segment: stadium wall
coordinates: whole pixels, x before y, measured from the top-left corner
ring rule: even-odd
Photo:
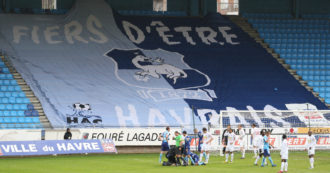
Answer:
[[[326,0],[241,0],[239,1],[240,9],[239,7],[240,14],[245,13],[286,13],[293,14],[297,13],[302,14],[325,14],[330,13],[330,1]]]
[[[60,9],[71,9],[73,5],[75,2],[75,0],[57,0],[57,8]]]
[[[330,1],[328,0],[300,0],[300,9],[302,14],[329,14],[330,12]]]
[[[9,6],[9,9],[18,8],[41,8],[41,0],[28,0],[30,1],[22,0],[6,0],[6,4],[7,10]]]
[[[41,0],[28,0],[30,1],[24,0],[0,0],[0,8],[4,3],[5,5],[6,12],[10,12],[12,9],[17,8],[25,8],[38,9],[42,8],[42,5]],[[57,8],[60,9],[70,9],[73,5],[75,1],[76,0],[57,0]]]
[[[198,0],[179,0],[181,1],[173,0],[168,0],[168,11],[183,11],[192,16],[206,15],[208,13],[212,12],[216,12],[216,0],[206,0],[202,1]],[[118,10],[153,10],[153,0],[130,0],[128,4],[127,1],[117,0],[104,0],[110,4],[113,9]],[[0,8],[2,8],[2,1],[6,1],[6,11],[9,12],[15,8],[34,8],[41,9],[41,0],[32,0],[28,1],[24,0],[0,0]],[[57,0],[57,9],[70,9],[76,1],[74,0]]]
[[[153,8],[153,1],[151,0],[130,0],[128,4],[128,1],[116,0],[106,0],[111,6],[113,9],[118,10],[152,10]]]

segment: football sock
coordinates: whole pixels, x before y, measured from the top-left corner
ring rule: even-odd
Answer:
[[[202,161],[203,157],[203,153],[200,153],[200,160],[198,161]]]
[[[314,168],[314,158],[312,158],[314,157],[310,158],[310,162],[311,168]]]
[[[206,160],[207,160],[207,156],[205,151],[203,154],[203,155],[205,159]]]
[[[184,156],[186,157],[184,158],[186,162],[186,163],[190,163],[189,162],[188,156]]]
[[[255,161],[255,164],[257,164],[257,163],[260,158],[260,156],[258,155]]]
[[[271,157],[268,157],[269,161],[270,161],[271,165],[274,165],[273,161]]]
[[[285,162],[285,169],[283,170],[288,171],[288,162],[289,161]]]
[[[195,165],[195,164],[194,160],[190,157],[191,163]]]
[[[207,158],[206,158],[208,162],[210,154],[207,154]]]
[[[257,149],[254,148],[254,156],[257,157]]]
[[[163,161],[162,160],[162,154],[163,156],[162,152],[159,157],[159,162]]]
[[[245,149],[243,149],[242,153],[242,157],[245,158]]]
[[[281,162],[281,171],[283,171],[285,166],[285,162]]]
[[[180,159],[181,158],[177,157],[177,164],[181,164]]]
[[[234,158],[234,153],[231,153],[231,162],[233,162]]]
[[[266,159],[267,158],[263,157],[262,162],[262,164],[260,165],[264,166],[264,163]]]
[[[229,155],[230,154],[226,153],[226,162],[228,162],[228,159]]]

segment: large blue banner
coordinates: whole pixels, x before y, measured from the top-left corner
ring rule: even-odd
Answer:
[[[105,140],[55,140],[33,141],[6,141],[0,142],[0,156],[18,156],[39,155],[46,155],[65,154],[69,154],[92,153],[118,153],[113,142],[110,138]]]
[[[134,127],[179,126],[190,127],[194,120],[197,125],[205,125],[220,122],[211,120],[218,116],[221,110],[270,110],[301,109],[306,108],[306,103],[310,103],[309,109],[327,109],[326,105],[307,90],[263,48],[251,37],[228,19],[219,15],[211,15],[201,18],[150,17],[120,16],[109,7],[104,0],[77,0],[73,9],[66,15],[22,15],[0,14],[0,47],[7,52],[17,71],[21,74],[40,101],[47,116],[53,127]],[[239,123],[238,119],[232,118],[230,123]],[[278,121],[269,115],[270,121]],[[275,116],[281,118],[279,114]]]

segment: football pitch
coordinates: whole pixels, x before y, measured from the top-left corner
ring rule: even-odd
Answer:
[[[240,154],[236,153],[234,163],[230,164],[224,164],[224,157],[216,156],[211,157],[208,165],[204,166],[189,166],[185,167],[165,166],[161,166],[158,162],[159,154],[128,154],[106,155],[75,155],[53,156],[22,158],[4,158],[0,159],[0,173],[118,173],[134,173],[138,172],[145,173],[192,173],[196,172],[203,173],[220,173],[218,172],[227,173],[274,173],[279,171],[280,167],[280,160],[279,153],[273,153],[272,156],[277,167],[267,166],[263,168],[262,167],[253,165],[254,160],[251,153],[248,153],[246,159],[240,159]],[[309,171],[309,163],[306,152],[291,152],[289,155],[289,168],[288,172],[293,173],[330,173],[330,151],[317,151],[315,159],[315,169]]]

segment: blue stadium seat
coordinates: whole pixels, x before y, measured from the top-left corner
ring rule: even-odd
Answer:
[[[20,116],[24,116],[24,111],[17,111],[19,117]]]
[[[4,117],[3,119],[4,123],[11,123],[11,118],[7,117]]]
[[[26,123],[32,123],[33,121],[34,120],[30,117],[26,117],[25,120]]]
[[[24,117],[19,117],[18,120],[19,123],[25,123],[26,122]]]
[[[330,91],[330,38],[329,30],[330,26],[329,21],[320,19],[316,20],[301,20],[289,19],[283,20],[276,15],[263,14],[245,14],[252,26],[256,28],[260,35],[270,47],[274,49],[276,53],[280,54],[280,57],[284,59],[286,63],[290,65],[292,69],[296,69],[298,75],[302,76],[303,80],[307,81],[309,86],[314,87],[314,91],[319,92],[321,97],[326,98],[330,96],[326,94],[326,90]],[[314,17],[316,16],[320,18],[323,15],[309,15]],[[277,16],[276,20],[274,20],[273,16]]]
[[[33,123],[40,123],[39,117],[33,117],[32,120]]]
[[[0,124],[0,129],[7,129],[7,124]]]
[[[15,124],[15,128],[14,126],[15,129],[19,129],[23,128],[23,125],[21,124]]]
[[[15,129],[15,124],[8,124],[7,127],[7,129]]]

